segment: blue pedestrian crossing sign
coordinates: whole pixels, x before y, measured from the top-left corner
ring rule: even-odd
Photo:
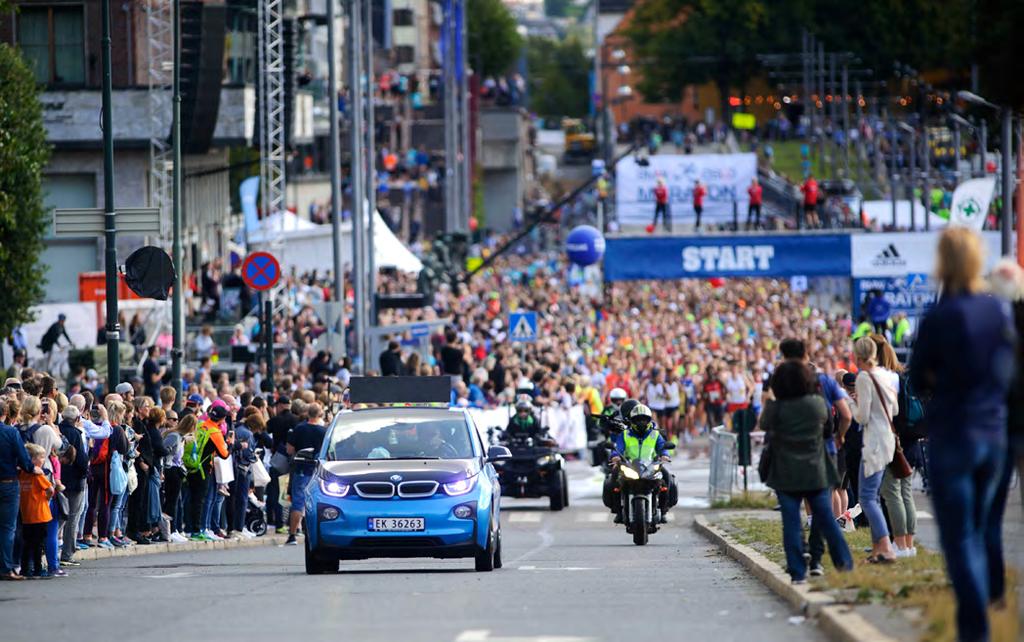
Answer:
[[[509,336],[511,341],[516,342],[534,342],[537,338],[538,319],[535,311],[512,312],[509,317]]]

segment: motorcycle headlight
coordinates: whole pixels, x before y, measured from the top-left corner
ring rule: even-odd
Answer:
[[[626,466],[622,466],[620,470],[622,474],[625,478],[633,480],[637,480],[640,478],[638,473],[630,467]]]
[[[333,497],[340,498],[346,496],[351,486],[336,479],[330,479],[320,478],[320,490],[326,495]]]
[[[463,495],[469,492],[474,488],[476,481],[476,476],[459,480],[443,484],[444,491],[451,496]]]
[[[545,465],[553,461],[553,457],[550,455],[545,455],[540,457],[536,460],[537,465]]]

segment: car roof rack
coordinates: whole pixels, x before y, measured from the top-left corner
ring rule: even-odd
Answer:
[[[349,399],[352,404],[368,403],[379,404],[412,403],[416,404],[425,403],[450,403],[452,380],[450,376],[390,376],[386,377],[350,377]]]

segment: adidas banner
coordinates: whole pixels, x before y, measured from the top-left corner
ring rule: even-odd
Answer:
[[[850,246],[853,278],[884,277],[902,277],[912,274],[933,274],[936,260],[935,254],[939,232],[906,233],[853,234],[850,238]],[[992,266],[1000,255],[1000,241],[998,232],[981,232],[988,250],[987,265]]]

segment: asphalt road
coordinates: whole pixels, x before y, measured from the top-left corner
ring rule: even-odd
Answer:
[[[343,563],[339,575],[305,576],[301,547],[263,547],[109,559],[87,563],[64,579],[0,584],[0,641],[15,642],[48,639],[116,639],[120,642],[145,639],[290,640],[354,640],[420,642],[566,642],[640,640],[785,640],[789,642],[823,639],[812,623],[790,623],[791,611],[736,564],[719,554],[689,527],[694,508],[674,511],[674,519],[643,547],[635,547],[622,527],[613,525],[600,500],[600,481],[590,469],[575,464],[571,470],[572,506],[566,511],[551,514],[539,500],[505,500],[503,514],[504,568],[491,573],[474,573],[472,560],[375,560]],[[679,507],[700,502],[684,498]]]

